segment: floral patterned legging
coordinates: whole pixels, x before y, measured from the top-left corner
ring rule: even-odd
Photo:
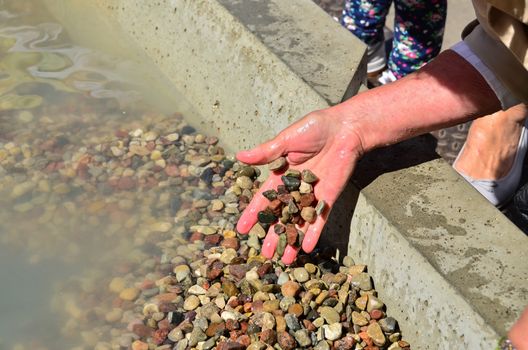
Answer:
[[[389,55],[388,67],[398,79],[418,69],[432,59],[439,53],[442,43],[447,7],[447,0],[395,0],[395,18],[393,48]],[[368,45],[374,44],[384,40],[383,31],[386,16],[389,10],[392,0],[346,0],[340,23]]]

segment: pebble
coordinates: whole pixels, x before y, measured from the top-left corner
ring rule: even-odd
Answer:
[[[294,334],[295,339],[300,347],[307,347],[311,345],[311,339],[309,333],[306,329],[300,329],[302,330],[297,330]]]
[[[347,255],[343,258],[343,265],[346,267],[351,267],[351,266],[355,265],[353,258]]]
[[[124,278],[118,277],[116,277],[112,279],[109,285],[109,287],[110,291],[117,294],[121,292],[122,290],[126,288],[126,282]]]
[[[313,192],[313,186],[303,181],[301,181],[301,183],[299,187],[299,192],[302,194],[310,193]]]
[[[357,286],[362,290],[366,291],[370,290],[374,289],[373,288],[370,276],[366,273],[360,273],[352,277],[351,282],[352,285]]]
[[[318,215],[322,215],[322,214],[325,210],[327,206],[326,202],[323,200],[319,200],[315,208],[316,214]]]
[[[367,328],[367,333],[369,337],[371,337],[375,345],[380,346],[381,346],[385,345],[386,341],[386,339],[380,326],[377,322],[372,322]]]
[[[295,297],[299,291],[301,287],[300,286],[297,282],[291,281],[286,281],[281,287],[281,291],[284,296],[289,297]]]
[[[183,307],[185,310],[190,311],[195,309],[200,305],[200,301],[198,297],[194,295],[191,295],[187,297],[184,302]]]
[[[396,331],[397,327],[397,321],[392,317],[387,317],[378,321],[379,324],[384,333],[393,333]]]
[[[315,209],[312,207],[304,207],[301,211],[301,216],[306,222],[311,223],[315,222],[315,220],[317,216]]]
[[[331,341],[332,341],[336,340],[340,338],[342,334],[342,327],[341,323],[336,322],[329,325],[325,325],[323,326],[325,338]]]
[[[191,274],[191,272],[189,266],[185,265],[177,265],[173,270],[174,273],[178,282],[181,282]]]
[[[253,186],[253,182],[249,177],[245,176],[241,176],[236,179],[236,183],[240,188],[245,189],[251,189]]]
[[[129,301],[133,301],[139,296],[140,290],[139,290],[136,288],[125,288],[120,292],[119,297],[124,300]]]
[[[353,311],[352,314],[352,320],[353,324],[355,324],[359,326],[365,326],[369,323],[367,319],[362,315],[359,313],[355,311]]]
[[[329,345],[325,340],[320,340],[314,348],[314,350],[330,350],[330,346]]]
[[[297,282],[303,283],[309,280],[309,274],[305,268],[295,268],[293,271],[293,273],[294,277]]]
[[[268,166],[269,170],[274,171],[279,171],[286,167],[287,163],[287,161],[285,157],[280,157],[268,164]]]
[[[301,177],[303,181],[309,184],[312,184],[318,181],[318,177],[311,171],[307,169],[306,169],[301,172]]]
[[[332,307],[326,306],[322,306],[317,309],[320,314],[328,324],[332,324],[336,323],[340,321],[340,316],[338,312]]]
[[[300,183],[301,182],[299,178],[291,176],[283,175],[285,176],[281,176],[282,181],[286,187],[287,190],[291,192],[291,191],[295,191],[299,189]]]
[[[121,309],[117,308],[113,308],[110,312],[106,313],[105,318],[106,321],[110,323],[112,323],[120,321],[122,317],[123,313],[123,312]]]
[[[292,350],[296,348],[297,344],[295,340],[288,332],[284,331],[280,332],[278,332],[277,337],[277,341],[279,345],[282,350]]]

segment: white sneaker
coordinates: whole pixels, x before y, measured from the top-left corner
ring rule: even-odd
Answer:
[[[381,75],[378,79],[378,81],[381,85],[385,85],[389,83],[393,82],[397,80],[396,76],[391,71],[387,69],[388,70],[384,70]]]

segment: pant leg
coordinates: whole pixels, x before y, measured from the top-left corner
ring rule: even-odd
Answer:
[[[341,24],[361,40],[368,45],[373,45],[380,42],[383,42],[383,28],[385,23],[385,19],[390,7],[391,0],[346,0],[341,20]]]
[[[398,79],[420,68],[437,55],[440,51],[442,43],[447,9],[447,0],[395,0],[395,18],[393,48],[389,56],[389,68]]]

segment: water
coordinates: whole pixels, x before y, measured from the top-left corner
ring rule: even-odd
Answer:
[[[134,298],[128,301],[116,297],[123,285],[130,287],[138,284],[143,274],[145,281],[154,281],[164,274],[161,268],[167,249],[176,249],[185,225],[177,225],[178,219],[206,223],[201,219],[180,211],[183,202],[209,198],[207,191],[194,176],[201,172],[203,154],[220,161],[223,157],[215,139],[200,140],[198,145],[186,147],[181,141],[194,129],[186,124],[199,124],[191,107],[157,72],[153,72],[137,52],[103,52],[72,40],[81,33],[69,33],[47,11],[40,1],[0,0],[0,349],[104,349],[117,348],[112,338],[118,337],[130,321]],[[105,33],[100,33],[91,28],[90,33],[101,46],[112,47],[111,43],[104,44]],[[232,227],[232,222],[223,221],[223,226]],[[124,40],[119,47],[131,47]]]

